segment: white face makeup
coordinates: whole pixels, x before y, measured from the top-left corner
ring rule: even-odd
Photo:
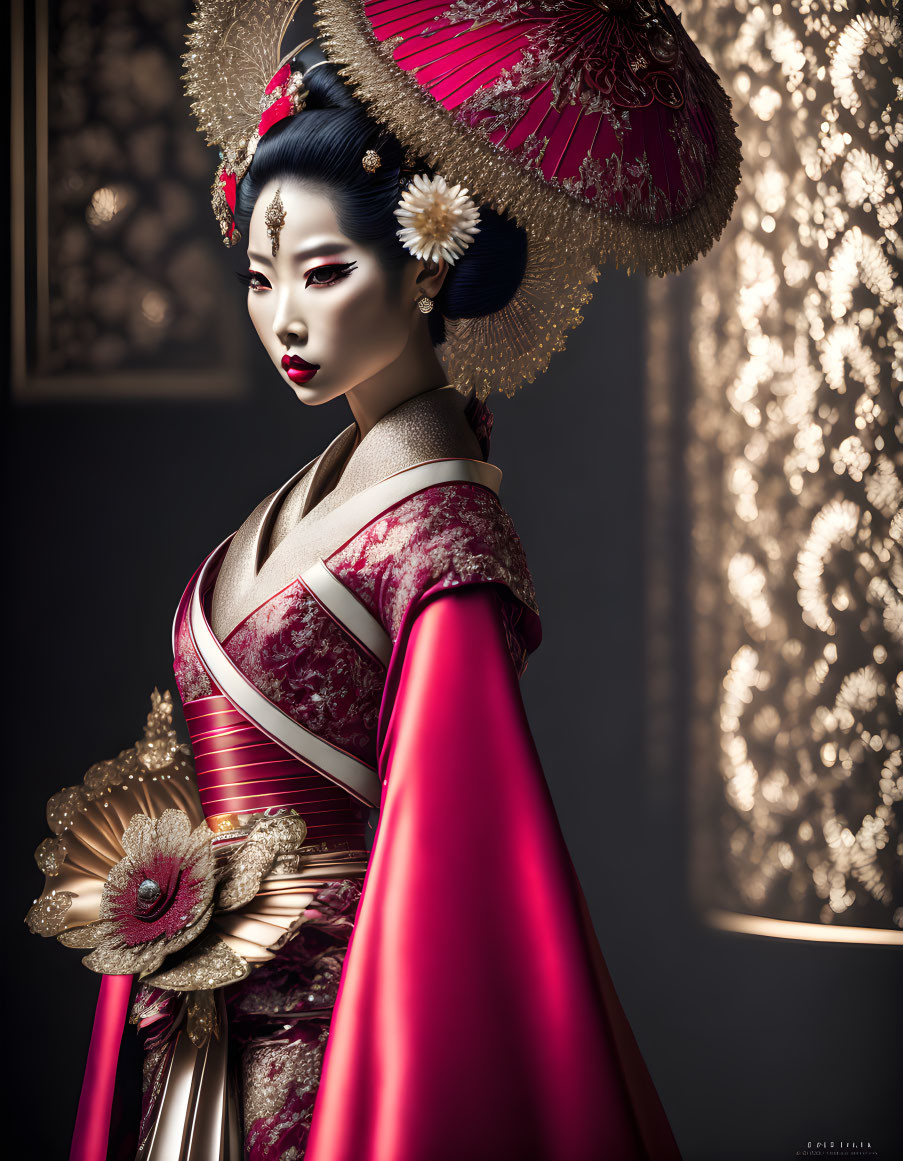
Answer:
[[[268,183],[257,199],[249,228],[249,314],[263,344],[283,378],[303,403],[322,404],[371,380],[399,359],[412,340],[413,329],[424,325],[416,308],[417,278],[424,265],[411,259],[397,278],[388,274],[375,252],[352,241],[340,229],[333,206],[323,193],[284,181]],[[284,211],[276,255],[265,218],[278,189]]]

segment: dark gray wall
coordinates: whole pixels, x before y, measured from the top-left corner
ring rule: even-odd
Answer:
[[[712,933],[699,927],[685,901],[686,837],[683,759],[676,749],[668,782],[651,794],[644,765],[643,576],[643,280],[606,271],[586,320],[547,377],[511,400],[496,400],[493,458],[505,471],[502,494],[526,546],[543,614],[545,641],[530,663],[523,685],[530,720],[608,964],[687,1161],[783,1161],[816,1139],[870,1138],[882,1159],[903,1156],[903,1131],[893,1112],[900,1079],[893,1038],[899,1033],[900,999],[890,985],[900,958],[882,949],[795,944]],[[248,323],[248,398],[234,404],[80,405],[7,410],[6,434],[7,564],[5,785],[7,1066],[4,1094],[11,1103],[2,1134],[5,1156],[66,1157],[98,981],[79,965],[78,954],[28,935],[20,919],[42,883],[30,853],[46,832],[42,808],[50,792],[80,780],[87,767],[135,741],[154,685],[173,688],[169,634],[174,607],[188,578],[205,553],[240,523],[257,501],[316,453],[349,419],[344,403],[303,410],[257,349]],[[544,917],[554,939],[556,916]]]

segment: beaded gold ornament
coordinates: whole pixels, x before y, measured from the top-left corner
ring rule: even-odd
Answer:
[[[34,857],[46,877],[44,889],[25,917],[30,932],[91,953],[82,962],[98,974],[143,975],[148,986],[185,992],[194,998],[247,977],[254,963],[264,962],[274,954],[267,946],[233,940],[230,925],[246,909],[255,917],[250,928],[258,928],[259,894],[268,875],[278,876],[278,860],[300,856],[308,824],[294,811],[236,816],[236,832],[230,838],[228,863],[218,857],[218,836],[204,819],[189,747],[179,742],[172,724],[172,695],[154,690],[142,740],[112,759],[93,764],[80,784],[60,789],[47,803],[47,821],[53,833],[42,841]],[[189,1003],[187,1026],[190,1039],[200,1046],[213,1027],[193,1017]],[[221,927],[218,916],[228,916]]]
[[[267,207],[264,219],[268,236],[271,240],[272,254],[275,257],[279,249],[280,241],[280,234],[286,219],[286,211],[278,187],[274,196]]]
[[[375,173],[381,166],[382,162],[379,153],[373,149],[368,149],[364,154],[362,158],[362,167],[369,173]]]

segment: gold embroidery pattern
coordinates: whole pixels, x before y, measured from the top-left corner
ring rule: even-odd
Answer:
[[[301,1161],[312,1116],[314,1099],[319,1082],[328,1029],[317,1022],[314,1026],[294,1028],[291,1039],[254,1042],[244,1050],[242,1062],[243,1103],[247,1150],[255,1156],[264,1155],[274,1161]],[[288,1147],[277,1151],[255,1152],[282,1140]]]
[[[145,1054],[142,1069],[142,1104],[139,1131],[139,1147],[136,1154],[141,1159],[148,1144],[148,1138],[156,1122],[158,1105],[164,1080],[167,1074],[170,1057],[174,1047],[174,1040],[170,1040],[158,1046],[147,1050]]]
[[[262,693],[320,737],[375,765],[375,733],[385,674],[381,665],[366,654],[321,608],[298,580],[255,612],[234,631],[225,644],[227,653]]]
[[[209,677],[200,660],[194,647],[187,625],[187,619],[183,617],[177,632],[174,665],[175,678],[183,704],[211,695],[213,691]]]
[[[362,600],[395,640],[408,607],[426,590],[437,583],[446,588],[478,580],[501,582],[533,613],[538,614],[534,589],[523,548],[509,516],[493,493],[475,484],[450,484],[424,489],[372,523],[329,561],[330,568]]]

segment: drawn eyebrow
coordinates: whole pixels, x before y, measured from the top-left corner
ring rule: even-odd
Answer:
[[[327,239],[317,241],[299,248],[291,257],[296,261],[303,261],[315,256],[321,256],[325,254],[336,255],[347,252],[351,247],[351,243]],[[254,263],[272,265],[272,258],[249,249],[247,258]]]

